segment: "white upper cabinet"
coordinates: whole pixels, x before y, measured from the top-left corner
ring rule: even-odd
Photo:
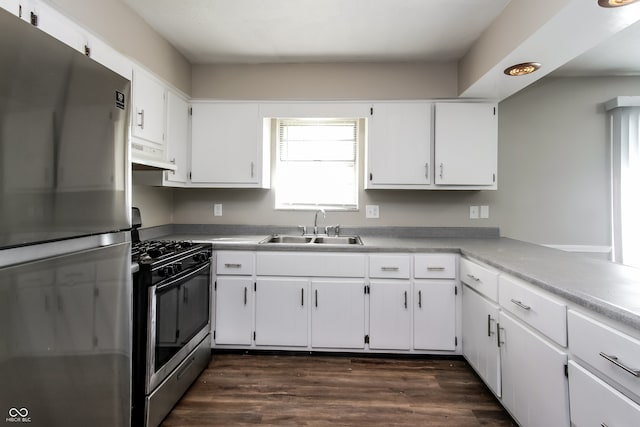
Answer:
[[[23,2],[22,14],[41,30],[66,44],[79,52],[85,52],[85,46],[87,46],[88,38],[87,32],[77,25],[72,21],[42,1]],[[29,10],[25,10],[25,3],[30,3]],[[33,19],[31,14],[36,15]]]
[[[166,91],[164,84],[152,75],[139,67],[135,67],[133,71],[133,86],[132,135],[145,143],[149,143],[160,148],[164,148],[164,135],[165,113]]]
[[[187,181],[187,148],[189,136],[189,127],[190,123],[189,110],[189,105],[187,100],[170,90],[167,95],[167,158],[170,163],[176,166],[176,171],[165,171],[165,180],[169,182],[184,185]]]
[[[492,189],[497,188],[497,108],[495,104],[485,103],[437,103],[435,107],[435,184],[441,186],[477,186],[479,190],[483,188]]]
[[[369,131],[366,152],[366,166],[365,189],[413,189],[427,188],[431,181],[430,177],[432,170],[430,159],[432,143],[432,104],[421,102],[400,102],[396,103],[381,103],[372,105],[369,123]]]
[[[263,128],[270,121],[263,122],[260,112],[260,104],[254,103],[197,102],[193,104],[191,160],[191,182],[192,186],[218,187],[269,188],[269,147],[268,142],[270,131]],[[263,134],[267,136],[265,141]]]
[[[1,8],[8,11],[16,16],[20,16],[21,8],[21,1],[19,0],[3,0],[0,4],[0,8]]]

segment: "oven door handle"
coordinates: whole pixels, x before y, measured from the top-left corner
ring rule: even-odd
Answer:
[[[189,280],[195,276],[199,275],[201,272],[210,267],[210,263],[208,262],[193,270],[188,270],[187,274],[175,277],[174,279],[168,282],[163,284],[156,287],[156,292],[162,291],[168,288],[174,287],[179,285]]]

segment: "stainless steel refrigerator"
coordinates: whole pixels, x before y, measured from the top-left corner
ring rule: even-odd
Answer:
[[[130,81],[122,77],[0,8],[0,419],[9,424],[27,423],[32,426],[130,426],[131,353],[130,180],[128,149]]]

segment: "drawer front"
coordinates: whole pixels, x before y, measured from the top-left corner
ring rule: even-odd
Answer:
[[[255,270],[254,252],[230,251],[219,251],[216,255],[216,271],[218,275],[252,275]]]
[[[369,276],[372,278],[410,278],[410,256],[406,255],[371,255],[369,258]]]
[[[504,275],[499,275],[499,303],[504,308],[563,347],[567,347],[567,308],[565,304],[546,295],[542,292],[534,289],[529,285],[518,279]]]
[[[460,261],[460,280],[469,286],[493,301],[498,301],[498,272],[486,268],[469,260],[462,258]]]
[[[574,311],[570,309],[568,319],[570,343],[570,348],[574,356],[584,361],[610,378],[628,389],[640,398],[640,341],[605,324]]]
[[[266,252],[258,251],[257,256],[257,263],[256,270],[258,276],[287,276],[310,277],[352,277],[361,278],[365,276],[366,255],[349,253],[318,253],[310,252],[306,253],[286,252]]]
[[[439,279],[456,279],[456,255],[444,254],[433,255],[416,255],[414,258],[414,278]]]
[[[640,406],[601,380],[573,361],[569,361],[569,377],[571,421],[575,427],[600,426],[640,426]]]

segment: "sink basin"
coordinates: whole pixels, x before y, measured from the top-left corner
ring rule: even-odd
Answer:
[[[316,236],[284,235],[275,234],[267,237],[258,243],[263,244],[313,244],[336,245],[362,245],[362,242],[359,236]]]
[[[359,236],[319,236],[314,239],[313,243],[320,244],[354,244],[361,245],[362,242]]]
[[[309,243],[313,240],[313,236],[304,236],[282,235],[272,235],[260,242],[261,244],[266,243],[294,244],[302,244]]]

